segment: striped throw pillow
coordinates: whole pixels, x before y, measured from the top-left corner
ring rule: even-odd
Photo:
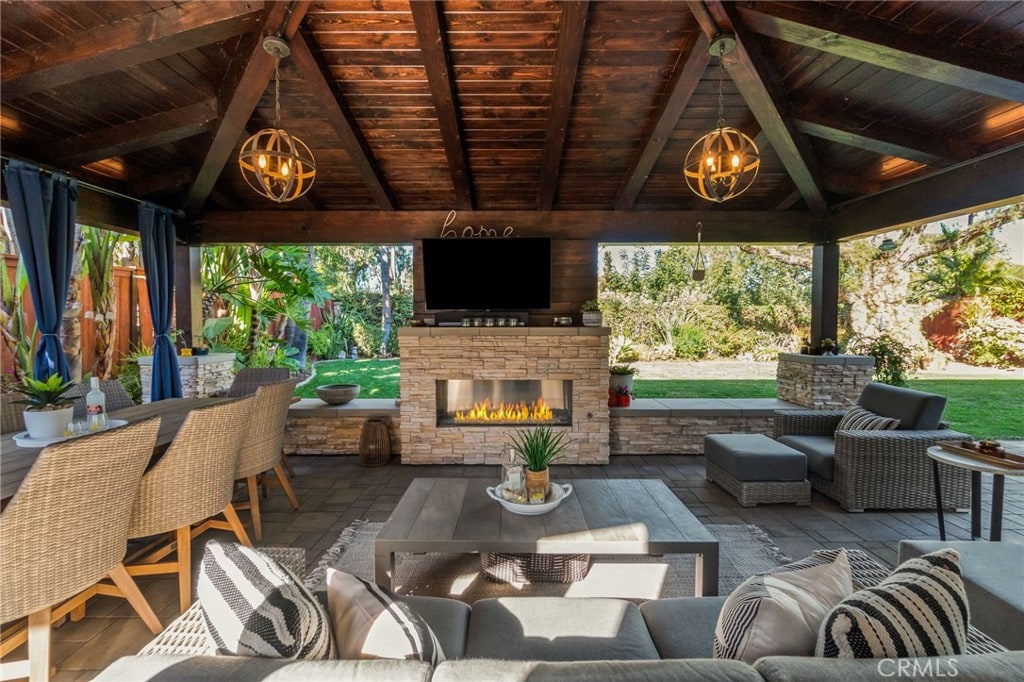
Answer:
[[[958,552],[947,548],[904,562],[876,587],[859,591],[842,601],[825,619],[818,637],[815,655],[840,658],[893,658],[961,655],[965,652],[969,619],[968,603],[961,575]]]
[[[197,592],[206,625],[221,654],[292,659],[322,660],[336,657],[329,616],[316,598],[289,569],[255,549],[230,542],[209,541],[206,545],[200,568]]]
[[[850,567],[844,549],[831,559],[810,557],[748,579],[733,591],[724,604],[715,629],[713,645],[713,658],[735,659],[751,663],[764,656],[781,655],[810,656],[813,652],[821,622],[834,606],[853,592]]]
[[[425,621],[385,588],[342,571],[329,568],[326,573],[327,595],[335,638],[338,644],[340,659],[405,659],[425,661],[435,666],[446,660],[437,637]]]
[[[881,416],[859,406],[854,406],[844,415],[837,426],[836,430],[894,430],[901,424],[899,419]]]

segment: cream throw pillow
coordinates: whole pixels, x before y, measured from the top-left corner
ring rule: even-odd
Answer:
[[[853,592],[851,571],[845,550],[841,550],[833,559],[813,557],[781,567],[771,572],[751,577],[734,590],[722,608],[715,630],[713,657],[741,660],[751,664],[762,656],[780,655],[813,656],[820,625],[834,607]]]

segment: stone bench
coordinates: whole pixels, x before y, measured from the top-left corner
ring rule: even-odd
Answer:
[[[660,399],[635,399],[629,407],[610,408],[610,450],[612,455],[679,454],[698,455],[704,453],[704,437],[710,434],[721,433],[758,433],[768,435],[773,434],[775,410],[806,409],[791,402],[770,398],[742,399]]]
[[[730,434],[709,434],[705,439],[706,479],[717,483],[734,496],[742,507],[751,507],[761,503],[795,503],[800,506],[809,506],[811,498],[811,487],[807,477],[807,460],[804,454],[761,434]]]
[[[283,450],[284,454],[313,455],[347,455],[358,454],[361,430],[367,419],[373,417],[389,417],[389,425],[392,455],[398,455],[401,451],[401,445],[399,421],[399,410],[394,399],[356,399],[344,405],[329,405],[316,398],[300,400],[291,406],[286,423]]]

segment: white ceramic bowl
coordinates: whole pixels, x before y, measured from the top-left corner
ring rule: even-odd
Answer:
[[[509,511],[521,515],[539,515],[555,509],[562,501],[571,495],[573,488],[571,484],[558,484],[551,481],[549,488],[548,501],[542,504],[525,504],[508,501],[502,497],[498,486],[486,488],[487,494]]]

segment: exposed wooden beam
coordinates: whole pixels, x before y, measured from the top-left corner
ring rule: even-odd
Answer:
[[[996,53],[953,44],[934,35],[914,33],[911,29],[866,15],[811,3],[773,3],[766,12],[742,7],[739,14],[745,25],[752,30],[767,36],[904,73],[1011,101],[1024,102],[1024,72],[1019,61]]]
[[[707,37],[702,33],[697,38],[687,54],[681,55],[673,71],[670,81],[659,105],[659,109],[655,115],[654,124],[647,132],[636,151],[627,173],[614,201],[615,210],[629,210],[633,205],[656,162],[663,150],[688,103],[706,70],[710,59]]]
[[[957,159],[963,160],[963,155],[949,143],[935,136],[919,134],[881,122],[861,122],[839,116],[822,114],[810,111],[800,111],[795,120],[796,128],[805,134],[883,155],[889,155],[933,166],[941,167],[949,165]]]
[[[832,169],[823,172],[822,177],[823,184],[831,191],[848,196],[863,196],[875,193],[883,189],[883,184],[876,179],[869,178],[865,175],[846,173]]]
[[[557,188],[565,139],[566,135],[589,8],[589,0],[574,0],[561,3],[562,11],[558,40],[555,52],[550,112],[542,157],[537,199],[537,210],[546,211],[552,208]]]
[[[311,39],[299,31],[292,40],[292,59],[302,75],[307,86],[319,103],[323,116],[339,136],[342,144],[380,209],[393,210],[397,207],[397,201],[368,144],[341,93],[335,91],[329,71],[310,46]]]
[[[261,31],[254,31],[241,42],[218,94],[219,108],[221,115],[186,198],[184,208],[188,215],[195,215],[200,211],[238,142],[240,136],[274,73],[275,61],[262,47],[263,34],[276,33],[287,18],[283,33],[286,38],[292,38],[311,3],[307,0],[295,4],[289,16],[289,2],[274,2],[265,12]]]
[[[417,34],[419,46],[428,81],[455,193],[457,207],[463,210],[472,210],[474,202],[471,175],[464,142],[464,135],[453,85],[454,80],[442,26],[441,5],[434,0],[420,0],[409,3]]]
[[[704,241],[710,243],[800,243],[819,240],[821,220],[807,211],[611,211],[585,210],[581,211],[482,211],[460,212],[453,228],[469,225],[495,228],[500,232],[510,225],[519,236],[543,236],[566,239],[593,239],[605,242],[627,243],[640,242],[691,242],[696,240],[696,222],[703,221]],[[444,211],[281,211],[208,212],[197,222],[203,243],[405,243],[420,239],[439,236],[448,214]]]
[[[826,215],[828,211],[828,205],[823,192],[816,179],[818,167],[811,145],[796,128],[789,116],[786,103],[787,98],[778,75],[770,68],[771,62],[756,36],[744,27],[735,15],[735,8],[729,3],[711,0],[706,5],[698,0],[690,0],[688,4],[705,33],[710,25],[717,28],[707,36],[710,41],[718,31],[732,32],[736,39],[736,46],[725,58],[725,67],[767,137],[780,160],[811,210]]]
[[[180,140],[204,132],[212,127],[217,117],[215,99],[202,102],[117,125],[98,131],[55,142],[44,146],[39,151],[39,156],[57,165],[70,168]]]
[[[244,2],[231,1],[190,2],[171,5],[140,16],[76,33],[42,45],[32,51],[5,55],[3,61],[3,97],[9,101],[46,89],[50,89],[227,39],[257,29],[263,2],[251,0]]]
[[[130,194],[143,197],[157,193],[175,190],[189,184],[192,179],[192,171],[188,168],[177,168],[159,174],[143,176],[129,182]]]
[[[987,208],[1024,201],[1024,144],[1017,144],[1002,151],[961,164],[885,190],[872,196],[840,204],[830,220],[830,229],[836,238],[844,238],[937,220]]]

